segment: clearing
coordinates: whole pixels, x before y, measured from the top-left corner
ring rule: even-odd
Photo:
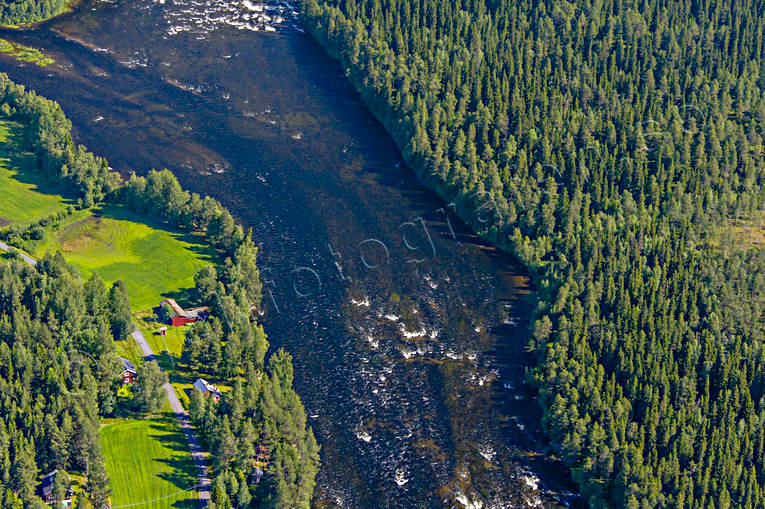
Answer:
[[[136,311],[150,309],[159,305],[160,300],[166,297],[178,298],[186,290],[194,287],[194,274],[204,266],[218,263],[218,255],[214,249],[204,244],[204,239],[199,235],[174,231],[159,223],[155,223],[120,206],[110,206],[94,211],[85,217],[63,227],[32,248],[32,254],[38,257],[49,251],[61,251],[68,263],[78,268],[87,279],[94,271],[109,284],[117,280],[123,280],[127,287],[132,309]]]

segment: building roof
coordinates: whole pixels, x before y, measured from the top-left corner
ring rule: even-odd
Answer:
[[[52,492],[55,479],[58,470],[55,470],[45,475],[40,478],[40,489],[44,497]]]
[[[210,384],[205,380],[200,378],[195,381],[193,385],[198,390],[203,394],[211,393],[218,397],[222,397],[222,394],[214,385]]]
[[[195,381],[193,385],[198,390],[204,394],[208,390],[207,387],[207,382],[203,379],[200,378]]]
[[[125,371],[135,374],[137,373],[135,366],[128,360],[124,358],[120,357],[119,358],[123,365]]]
[[[173,299],[168,298],[164,300],[160,303],[160,306],[167,304],[170,308],[174,314],[174,316],[179,316],[183,317],[186,316],[184,311],[177,302]]]
[[[160,306],[167,305],[170,309],[172,313],[172,318],[177,317],[184,317],[188,319],[194,319],[198,318],[200,314],[208,312],[209,308],[207,307],[198,307],[185,310],[173,299],[168,298],[164,300],[160,303]]]
[[[194,308],[186,310],[185,311],[185,316],[190,319],[199,318],[201,314],[202,315],[208,312],[209,308],[207,307],[196,307],[198,308]]]
[[[44,475],[40,478],[40,484],[39,488],[43,496],[46,497],[52,493],[55,481],[58,471],[54,469],[54,471]],[[73,493],[73,490],[71,486],[69,486],[66,491],[66,496],[71,497]]]

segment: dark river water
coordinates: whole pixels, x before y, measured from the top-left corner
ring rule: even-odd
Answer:
[[[284,347],[294,356],[296,384],[322,448],[322,465],[313,504],[318,507],[514,507],[555,505],[572,498],[568,473],[549,456],[540,431],[538,402],[524,379],[533,362],[525,347],[529,316],[535,304],[523,266],[475,237],[454,215],[451,208],[421,184],[403,162],[392,141],[346,81],[340,66],[300,29],[294,5],[243,1],[179,0],[85,0],[76,11],[32,30],[2,31],[1,37],[46,50],[58,63],[43,69],[0,57],[0,71],[60,103],[73,123],[75,137],[124,174],[168,167],[188,189],[218,197],[253,233],[261,248],[260,262],[267,306],[265,324],[272,347]]]

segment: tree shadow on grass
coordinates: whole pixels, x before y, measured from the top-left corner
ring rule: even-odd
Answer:
[[[166,292],[162,293],[162,297],[168,299],[174,299],[179,305],[185,309],[203,305],[198,300],[196,288],[186,288],[175,291]]]
[[[154,358],[159,364],[162,369],[167,372],[175,371],[177,364],[177,359],[173,356],[165,349],[161,351],[163,352],[155,353]]]
[[[9,169],[17,173],[12,177],[19,182],[33,186],[33,190],[42,194],[54,195],[63,197],[66,204],[76,204],[76,196],[62,183],[53,179],[49,179],[42,171],[36,158],[31,152],[31,147],[25,134],[23,125],[11,117],[0,116],[0,121],[8,122],[9,135],[7,142],[0,142],[0,162],[7,162]]]
[[[220,255],[216,249],[206,243],[205,237],[197,233],[173,229],[167,224],[130,211],[125,206],[107,205],[97,212],[97,217],[145,225],[153,230],[149,235],[138,238],[128,238],[124,249],[137,259],[133,261],[112,260],[97,270],[107,279],[125,279],[126,275],[135,275],[136,288],[148,290],[164,299],[169,298],[175,299],[182,307],[187,308],[199,306],[195,287],[177,288],[188,285],[188,278],[193,278],[197,270],[205,265],[217,265],[221,264]],[[179,242],[168,244],[167,237]],[[178,284],[182,279],[184,284]],[[158,307],[159,302],[153,304]]]
[[[196,468],[193,463],[190,456],[188,458],[180,457],[157,459],[155,461],[165,464],[171,470],[159,473],[158,477],[170,483],[178,489],[178,491],[190,489],[199,483],[198,477],[196,477]]]
[[[172,412],[168,411],[162,413],[161,417],[155,417],[154,422],[150,424],[150,429],[154,431],[151,436],[156,438],[168,448],[178,451],[188,451],[187,443],[182,431],[179,427],[175,416]]]
[[[181,384],[188,383],[188,376],[190,376],[190,372],[188,373],[182,373],[174,372],[169,374],[169,380],[171,384]],[[181,367],[183,366],[178,366]]]
[[[161,442],[166,449],[182,454],[175,454],[169,458],[162,458],[154,460],[168,466],[170,470],[159,473],[158,477],[170,483],[179,490],[185,490],[197,485],[198,481],[196,471],[186,439],[173,414],[168,412],[164,414],[157,422],[150,425],[152,432],[151,437]],[[190,494],[190,500],[177,501],[172,507],[192,507],[185,504],[188,502],[197,503]]]
[[[137,213],[130,210],[127,207],[119,205],[105,205],[100,212],[100,215],[107,218],[144,224],[155,230],[163,231],[169,233],[175,239],[188,244],[187,249],[195,254],[201,260],[213,264],[220,264],[220,259],[219,253],[211,246],[206,243],[206,239],[201,234],[181,230],[172,227],[166,223]]]
[[[190,493],[189,498],[183,500],[179,500],[173,503],[172,507],[182,509],[195,509],[199,507],[199,501],[195,498],[191,498],[192,496]]]

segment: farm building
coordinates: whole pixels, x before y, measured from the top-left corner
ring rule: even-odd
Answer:
[[[200,320],[205,321],[209,315],[209,309],[206,307],[198,307],[185,310],[173,299],[167,299],[160,302],[160,307],[164,310],[172,325],[176,327],[186,325]]]
[[[222,394],[214,385],[210,384],[205,380],[200,378],[194,382],[194,388],[200,392],[201,392],[203,396],[210,394],[216,403],[220,400]]]
[[[53,505],[56,501],[56,495],[55,491],[56,481],[58,474],[58,470],[54,470],[40,478],[40,483],[37,489],[38,495],[48,504]],[[71,503],[73,494],[73,490],[69,482],[68,475],[66,480],[61,479],[61,486],[65,487],[63,493],[63,497],[60,501],[61,503],[60,507],[66,508],[71,507]]]
[[[119,356],[119,359],[122,363],[123,367],[122,378],[122,385],[134,384],[137,372],[135,366],[128,360]]]

